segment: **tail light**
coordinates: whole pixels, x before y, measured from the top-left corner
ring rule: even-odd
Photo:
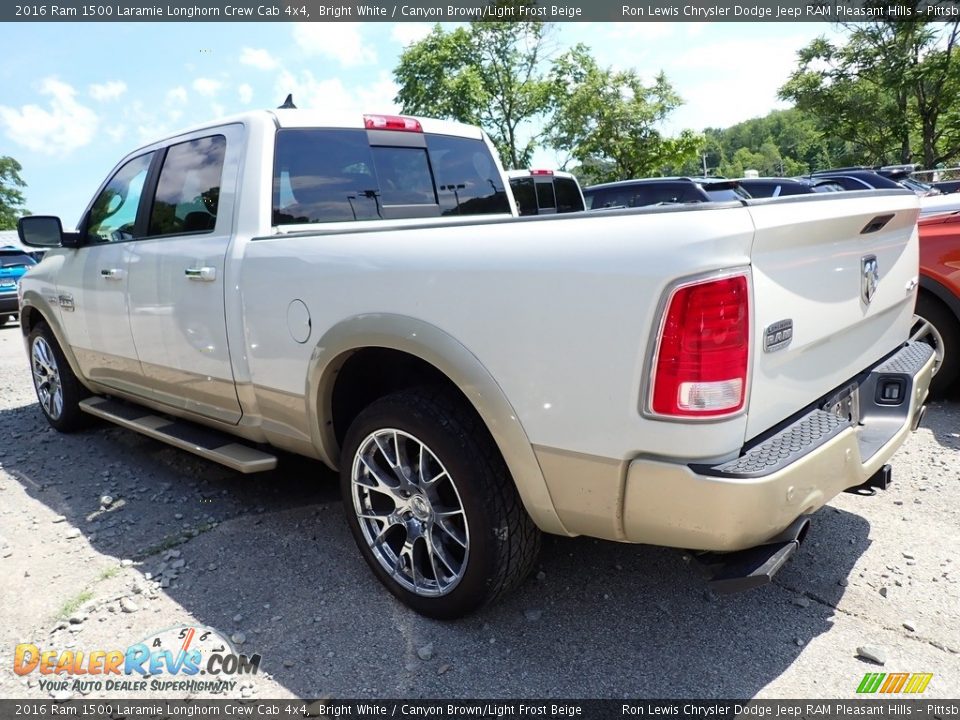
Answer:
[[[421,124],[417,119],[403,116],[387,115],[374,115],[366,114],[363,116],[365,128],[369,130],[387,130],[413,132],[422,133],[423,131]]]
[[[676,287],[669,297],[654,356],[650,409],[657,415],[684,417],[714,417],[735,413],[743,408],[746,396],[750,338],[749,317],[749,288],[747,275],[742,274],[728,277],[695,281]]]

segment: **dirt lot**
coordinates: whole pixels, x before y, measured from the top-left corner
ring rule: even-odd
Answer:
[[[21,678],[12,672],[14,645],[29,642],[46,649],[120,649],[171,626],[205,625],[233,636],[242,652],[262,654],[261,673],[239,679],[230,697],[672,697],[851,698],[865,672],[934,672],[926,697],[960,697],[960,402],[933,404],[923,427],[894,459],[894,488],[871,497],[844,495],[816,515],[807,543],[772,586],[746,594],[719,597],[705,591],[702,577],[673,551],[581,539],[548,538],[537,575],[506,602],[462,622],[442,623],[415,616],[382,590],[360,559],[344,521],[333,474],[314,462],[285,456],[276,472],[246,477],[130,432],[106,426],[66,437],[49,430],[36,405],[18,326],[0,329],[0,698],[49,697],[36,672]],[[886,659],[883,668],[856,656],[861,645],[874,646]]]

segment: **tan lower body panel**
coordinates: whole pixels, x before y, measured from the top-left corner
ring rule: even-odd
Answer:
[[[93,397],[80,402],[82,410],[98,417],[221,464],[243,473],[252,473],[275,469],[278,459],[273,455],[236,442],[231,436],[183,421],[177,421],[154,415],[144,408],[101,397]]]
[[[918,374],[905,418],[887,442],[866,460],[861,457],[857,430],[850,427],[782,469],[760,477],[743,478],[700,475],[684,463],[642,458],[622,460],[565,452],[554,448],[536,447],[536,452],[559,517],[569,532],[622,541],[697,550],[734,551],[756,546],[779,534],[799,516],[813,513],[845,489],[863,484],[887,462],[909,434],[926,398],[933,361],[932,355]]]

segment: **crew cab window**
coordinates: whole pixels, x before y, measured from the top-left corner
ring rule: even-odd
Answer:
[[[577,212],[584,210],[584,205],[578,185],[574,180],[564,177],[558,177],[554,179],[554,187],[556,195],[556,205],[558,213]]]
[[[226,140],[221,134],[177,144],[168,148],[160,173],[150,218],[148,232],[149,236],[213,231],[215,227],[226,145]]]
[[[287,224],[376,219],[381,216],[380,190],[374,175],[374,161],[365,130],[334,130],[292,129],[279,131],[277,135],[274,176],[273,222],[277,225]]]
[[[396,205],[437,204],[437,198],[434,189],[426,149],[416,148],[376,146],[372,148],[373,157],[381,193],[381,200],[384,205]]]
[[[277,131],[273,195],[273,221],[275,225],[459,214],[509,213],[509,204],[498,171],[485,144],[479,140],[426,134],[426,148],[407,145],[398,137],[397,145],[370,144],[366,129],[291,129]]]
[[[132,159],[123,165],[113,176],[95,200],[85,223],[85,237],[87,241],[96,243],[124,241],[136,238],[136,220],[146,178],[155,153],[148,153]]]
[[[501,177],[487,146],[482,140],[452,136],[427,134],[427,144],[436,182],[442,215],[465,215],[510,213],[510,206]]]
[[[521,216],[538,215],[538,210],[536,194],[534,188],[534,181],[532,177],[522,177],[518,178],[511,178],[510,183],[519,214]]]

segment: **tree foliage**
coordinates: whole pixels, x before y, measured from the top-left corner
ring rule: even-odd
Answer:
[[[960,154],[960,128],[956,123],[960,100],[960,69],[957,58],[958,22],[917,21],[878,21],[842,25],[847,32],[844,43],[834,43],[821,36],[799,52],[799,65],[780,90],[781,97],[793,101],[797,107],[815,116],[823,129],[851,145],[852,151],[867,163],[919,161],[928,168]],[[916,10],[917,3],[902,0],[901,4]]]
[[[616,70],[600,67],[584,45],[578,45],[554,62],[550,75],[556,91],[556,109],[548,137],[550,145],[578,163],[578,171],[589,183],[659,174],[668,168],[680,165],[696,155],[703,138],[685,130],[676,138],[665,137],[657,128],[682,101],[661,71],[650,85],[645,85],[636,70]]]
[[[394,77],[400,88],[395,100],[406,113],[453,119],[481,126],[487,131],[505,163],[512,167],[527,167],[543,133],[529,130],[529,122],[549,112],[553,99],[552,88],[542,69],[549,53],[549,26],[540,21],[523,20],[507,22],[472,21],[468,26],[446,31],[438,23],[426,38],[409,46],[401,55]],[[501,4],[522,5],[522,1]]]
[[[661,134],[656,127],[682,102],[662,73],[648,87],[634,70],[616,71],[599,67],[586,46],[579,45],[559,57],[552,57],[551,26],[535,20],[515,20],[507,22],[476,21],[449,31],[436,24],[429,36],[407,47],[393,73],[400,88],[395,100],[405,113],[453,119],[483,127],[491,137],[507,167],[528,167],[537,148],[546,147],[560,152],[577,165],[576,171],[591,181],[626,178],[658,173],[695,155],[700,138],[687,130],[674,139]],[[501,0],[497,5],[528,6],[528,0]]]
[[[20,175],[23,167],[14,158],[7,156],[0,156],[0,230],[16,229],[17,218],[30,213],[23,207],[25,199],[21,189],[26,186]]]

